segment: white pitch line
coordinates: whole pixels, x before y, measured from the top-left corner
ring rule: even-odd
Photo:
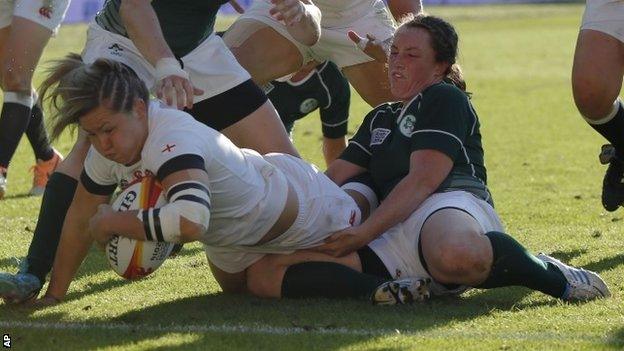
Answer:
[[[621,338],[616,338],[591,334],[577,334],[573,336],[548,332],[507,332],[503,333],[489,332],[439,331],[428,329],[415,331],[392,329],[360,329],[321,327],[277,327],[258,325],[177,325],[110,323],[83,323],[61,322],[43,322],[5,321],[0,320],[0,328],[15,328],[70,331],[79,330],[112,330],[126,332],[130,332],[138,330],[142,332],[171,333],[206,333],[210,332],[223,333],[278,335],[280,336],[302,334],[314,334],[356,336],[396,336],[434,338],[467,338],[474,339],[491,338],[503,340],[526,341],[558,341],[600,343],[605,343],[617,341],[621,342]]]
[[[106,330],[129,331],[137,330],[153,332],[195,332],[204,333],[208,332],[231,333],[247,333],[262,334],[287,335],[309,333],[343,335],[374,335],[397,334],[397,330],[372,330],[341,328],[315,327],[276,327],[256,325],[164,325],[138,324],[114,323],[78,323],[56,322],[32,322],[10,321],[0,321],[0,328],[31,328],[49,330]]]

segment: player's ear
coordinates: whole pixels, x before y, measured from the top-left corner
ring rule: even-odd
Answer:
[[[147,109],[148,111],[147,105],[145,101],[139,98],[135,98],[134,100],[133,107],[133,111],[136,116],[140,118],[147,118]]]

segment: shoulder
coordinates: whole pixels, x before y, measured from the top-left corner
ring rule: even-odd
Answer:
[[[441,100],[458,102],[463,103],[468,103],[469,99],[468,95],[464,92],[455,86],[447,83],[442,82],[428,87],[423,93],[423,101],[430,100]]]

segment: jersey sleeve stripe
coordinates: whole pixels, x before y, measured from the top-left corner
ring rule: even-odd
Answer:
[[[89,176],[84,169],[80,176],[80,181],[87,191],[92,194],[99,195],[110,195],[114,192],[117,187],[117,184],[106,185],[102,185],[97,183],[89,177]]]
[[[204,192],[209,196],[210,196],[210,191],[202,184],[195,182],[187,182],[185,183],[179,183],[173,186],[167,193],[166,197],[168,201],[172,201],[170,200],[177,194],[183,191],[194,189]]]
[[[206,208],[211,209],[211,206],[209,202],[205,199],[195,195],[185,194],[187,195],[182,195],[176,198],[174,201],[177,201],[182,200],[195,202],[204,205]]]
[[[359,143],[353,140],[350,140],[349,142],[351,145],[351,143],[362,149],[362,150],[370,156],[372,156],[372,153],[362,145]]]
[[[322,125],[328,127],[334,127],[342,125],[348,122],[348,119],[344,119],[346,120],[340,121],[341,122],[331,124],[331,123],[322,122]]]
[[[142,210],[141,212],[144,229],[146,235],[146,239],[149,241],[155,241],[155,240],[152,234],[149,223],[149,210]]]
[[[175,157],[167,161],[158,169],[157,174],[157,178],[161,181],[169,175],[176,172],[181,170],[192,169],[200,169],[205,170],[205,164],[204,159],[200,156],[196,154],[184,154]]]
[[[164,242],[165,241],[163,236],[159,214],[160,210],[159,208],[155,208],[157,209],[153,209],[153,225],[155,232],[156,239],[160,242]]]

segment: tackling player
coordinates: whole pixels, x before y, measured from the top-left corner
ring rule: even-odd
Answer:
[[[504,233],[486,184],[487,179],[478,118],[466,92],[460,68],[456,64],[458,35],[450,24],[436,17],[420,15],[400,26],[394,36],[389,59],[389,77],[393,93],[400,102],[384,104],[371,111],[341,157],[328,168],[327,174],[339,184],[354,176],[369,172],[381,198],[381,204],[364,222],[332,235],[324,245],[312,250],[342,258],[352,270],[327,262],[308,262],[324,260],[317,254],[299,253],[289,256],[270,256],[263,261],[265,267],[255,267],[266,274],[248,287],[260,296],[279,297],[373,295],[373,302],[389,304],[413,300],[414,295],[419,296],[423,278],[431,278],[435,283],[432,289],[433,294],[457,294],[471,287],[485,289],[515,285],[524,286],[567,301],[578,301],[606,297],[611,294],[604,281],[594,272],[572,267],[544,254],[534,256],[510,236]],[[374,275],[398,279],[377,288],[380,280]]]
[[[3,91],[3,103],[0,118],[0,199],[4,198],[7,188],[7,174],[10,161],[24,133],[26,134],[35,154],[36,164],[33,168],[34,172],[33,185],[29,193],[38,196],[42,195],[49,176],[62,159],[61,155],[51,147],[44,125],[42,111],[37,101],[37,95],[32,86],[32,76],[44,49],[51,36],[57,33],[69,4],[69,0],[0,0],[0,85]]]

